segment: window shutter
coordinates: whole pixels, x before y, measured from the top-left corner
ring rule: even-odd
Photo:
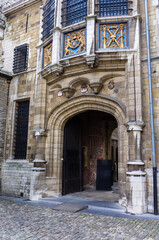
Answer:
[[[14,74],[25,71],[27,70],[28,62],[28,51],[29,47],[28,44],[24,44],[24,45],[19,46],[14,49],[14,56],[13,69],[13,73],[16,73]]]
[[[20,101],[16,103],[16,110],[15,125],[15,129],[14,134],[15,132],[14,139],[14,155],[15,159],[26,159],[27,147],[28,126],[29,114],[29,100],[25,100],[27,101]]]

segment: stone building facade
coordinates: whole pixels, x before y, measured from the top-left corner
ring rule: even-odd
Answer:
[[[2,47],[4,51],[3,71],[8,71],[12,73],[13,78],[10,84],[9,100],[5,138],[5,152],[1,171],[2,179],[2,193],[8,195],[19,196],[36,200],[41,197],[50,197],[95,187],[108,189],[113,183],[118,181],[120,196],[120,202],[125,204],[128,212],[135,213],[153,212],[152,149],[151,140],[148,83],[147,56],[144,1],[107,1],[89,0],[79,1],[71,0],[67,1],[53,0],[44,1],[38,0],[14,0],[10,1],[3,1],[3,9],[6,19],[6,25]],[[157,0],[149,1],[150,32],[151,36],[151,47],[154,105],[154,113],[157,165],[159,162],[158,130],[159,126],[159,82],[158,56],[159,20],[159,4]],[[105,167],[108,177],[109,186],[103,186],[102,171]]]
[[[1,95],[0,104],[0,193],[1,191],[1,165],[3,160],[4,148],[5,135],[6,121],[7,108],[8,100],[8,94],[10,82],[11,78],[12,78],[11,73],[9,73],[5,71],[2,70],[3,66],[3,53],[2,42],[4,38],[5,21],[5,17],[3,13],[2,12],[2,6],[0,6],[0,97]]]

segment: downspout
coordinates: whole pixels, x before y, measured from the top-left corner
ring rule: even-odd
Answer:
[[[157,173],[156,158],[155,141],[154,124],[154,119],[153,102],[152,85],[151,67],[151,62],[150,45],[150,41],[149,28],[149,24],[148,7],[148,0],[145,0],[145,13],[146,29],[147,47],[148,68],[149,89],[149,97],[150,107],[151,125],[151,129],[152,147],[153,167],[153,188],[154,206],[154,214],[157,215],[158,213],[158,207],[157,190]]]

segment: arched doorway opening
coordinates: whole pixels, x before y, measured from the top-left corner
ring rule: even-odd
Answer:
[[[63,169],[64,137],[64,130],[67,122],[76,116],[77,117],[89,111],[96,111],[104,113],[109,114],[117,120],[116,126],[118,126],[118,154],[118,175],[119,191],[122,196],[125,192],[125,173],[127,169],[127,164],[126,166],[127,158],[127,149],[128,143],[127,134],[124,123],[126,122],[126,109],[124,105],[118,100],[112,97],[104,95],[86,94],[88,95],[80,95],[73,97],[62,103],[57,106],[51,110],[47,120],[47,124],[46,128],[48,131],[46,142],[45,154],[47,163],[46,168],[46,180],[47,196],[58,196],[62,194],[62,187],[63,175],[62,177]]]
[[[66,194],[70,193],[77,192],[89,189],[104,190],[104,191],[111,190],[114,182],[117,182],[118,178],[118,137],[117,122],[114,116],[108,113],[100,111],[92,110],[88,110],[77,115],[68,120],[65,125],[64,130],[63,157],[62,194]]]

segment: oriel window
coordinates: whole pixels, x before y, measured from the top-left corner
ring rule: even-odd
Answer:
[[[64,27],[84,20],[84,16],[85,18],[87,15],[87,0],[64,0],[62,6],[62,26]]]
[[[42,35],[42,41],[43,41],[48,38],[51,34],[51,32],[50,32],[54,27],[54,16],[55,4],[55,0],[48,0],[46,4],[44,5],[43,10],[43,21],[42,19],[43,23],[42,28],[43,28]]]
[[[13,73],[19,73],[27,70],[28,64],[28,52],[29,48],[28,44],[25,44],[15,47],[14,52],[14,56],[13,69]]]
[[[16,114],[15,121],[14,138],[14,158],[17,159],[26,159],[27,149],[27,145],[28,129],[29,111],[29,100],[25,100],[27,101],[20,101],[16,103]]]
[[[130,7],[133,2],[134,1],[126,0],[96,0],[96,14],[100,17],[110,16],[127,15],[130,13],[128,12],[133,10]]]

